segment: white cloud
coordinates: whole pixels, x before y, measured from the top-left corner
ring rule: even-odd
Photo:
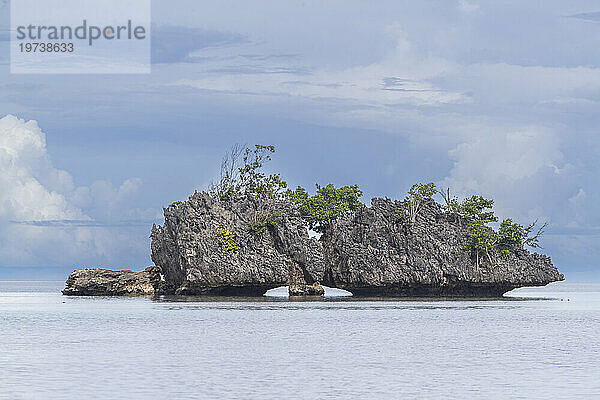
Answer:
[[[502,63],[490,63],[488,64],[473,64],[456,69],[457,73],[449,78],[462,86],[467,86],[472,90],[477,90],[478,100],[490,104],[541,104],[552,103],[561,104],[596,100],[600,84],[600,69],[582,66],[568,67],[525,66]]]
[[[573,210],[574,216],[573,220],[569,223],[569,227],[576,228],[589,226],[589,218],[587,218],[586,211],[590,208],[591,204],[588,203],[588,197],[586,192],[583,188],[579,188],[576,194],[569,198],[568,201],[572,210]]]
[[[35,121],[25,122],[9,115],[0,120],[0,217],[4,219],[29,220],[89,219],[80,209],[69,203],[63,193],[73,190],[73,184],[71,176],[66,172],[54,168],[47,154],[45,136]]]
[[[501,216],[510,216],[520,219],[546,219],[553,210],[549,209],[548,193],[552,192],[555,197],[566,196],[570,189],[569,182],[570,167],[566,165],[561,169],[556,165],[562,165],[564,156],[560,149],[561,144],[556,134],[551,130],[534,126],[528,126],[517,128],[495,128],[478,126],[470,128],[472,135],[468,140],[458,145],[449,152],[449,157],[454,161],[448,177],[439,183],[441,187],[450,187],[455,194],[461,197],[478,194],[497,200],[496,209]]]
[[[459,91],[445,91],[431,83],[431,79],[450,71],[454,67],[445,60],[428,55],[418,55],[406,35],[397,25],[391,25],[386,30],[397,39],[396,47],[385,59],[373,64],[342,69],[318,68],[320,69],[298,68],[297,61],[293,68],[288,65],[265,64],[262,59],[252,61],[242,56],[232,57],[224,55],[232,49],[215,49],[210,57],[204,49],[202,55],[205,59],[198,67],[203,69],[199,79],[183,79],[172,84],[178,86],[186,86],[218,93],[252,96],[255,102],[257,97],[272,98],[271,102],[282,102],[278,97],[332,100],[364,108],[384,109],[400,104],[420,106],[433,106],[442,104],[467,102],[468,98]]]
[[[25,121],[11,115],[0,119],[0,257],[3,265],[69,265],[75,263],[89,264],[118,262],[121,255],[135,249],[135,253],[148,252],[146,238],[135,240],[129,231],[108,228],[100,225],[125,219],[154,218],[158,215],[155,210],[138,210],[130,206],[141,186],[141,179],[127,179],[117,189],[108,181],[96,181],[89,187],[75,187],[72,177],[68,172],[54,168],[46,147],[46,138],[36,121]],[[97,224],[101,227],[84,226]]]

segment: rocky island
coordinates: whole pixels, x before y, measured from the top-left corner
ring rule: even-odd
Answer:
[[[292,192],[277,174],[267,175],[261,170],[275,148],[258,145],[254,148],[235,147],[223,162],[220,179],[209,191],[195,193],[183,202],[175,202],[164,210],[165,224],[152,227],[151,240],[152,261],[156,264],[142,272],[90,269],[74,271],[67,280],[64,295],[228,295],[261,296],[269,289],[287,285],[291,296],[323,295],[322,285],[349,290],[356,296],[465,297],[497,297],[514,288],[525,286],[540,286],[564,279],[549,257],[527,251],[524,246],[536,248],[544,226],[535,230],[535,222],[525,227],[509,219],[502,220],[497,231],[487,224],[497,221],[492,211],[493,201],[475,195],[461,202],[450,196],[449,190],[443,194],[443,205],[432,198],[439,192],[433,184],[414,184],[405,200],[373,198],[369,207],[358,201],[362,193],[357,186],[317,186],[316,194],[311,196],[300,186]],[[320,234],[320,238],[310,237],[308,228]]]

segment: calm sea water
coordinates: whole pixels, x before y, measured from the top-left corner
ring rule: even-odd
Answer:
[[[0,282],[0,399],[409,399],[435,398],[444,399],[600,399],[600,284],[556,283],[540,289],[521,289],[511,292],[505,300],[470,301],[362,300],[343,298],[304,302],[281,299],[189,299],[177,301],[125,298],[64,297],[59,294],[64,282]]]

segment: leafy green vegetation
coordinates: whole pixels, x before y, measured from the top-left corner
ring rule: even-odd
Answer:
[[[465,244],[465,248],[471,251],[476,260],[476,266],[479,267],[481,255],[486,254],[491,264],[494,265],[490,253],[490,251],[496,243],[497,239],[495,232],[491,228],[487,227],[484,221],[479,219],[476,219],[469,222],[468,227],[470,234],[469,238]]]
[[[458,211],[460,215],[470,220],[479,220],[485,223],[491,222],[495,222],[499,219],[494,214],[492,210],[494,202],[494,200],[486,199],[481,196],[477,196],[473,195],[462,202],[459,206]]]
[[[456,216],[460,215],[460,208],[461,204],[456,196],[451,197],[450,192],[450,188],[447,188],[445,192],[443,191],[438,191],[444,200],[444,204],[442,204],[442,208],[445,212],[456,215]]]
[[[422,205],[426,200],[430,200],[437,193],[437,189],[434,183],[425,183],[427,184],[415,183],[411,188],[405,200],[409,203],[408,215],[411,225],[415,223],[417,215]]]
[[[501,222],[498,233],[498,244],[514,248],[523,248],[524,246],[528,246],[532,248],[540,248],[539,241],[540,236],[544,233],[547,223],[545,223],[536,230],[537,220],[525,227],[515,222],[511,219],[506,219]]]
[[[505,219],[501,222],[497,236],[498,244],[511,247],[522,247],[525,237],[525,231],[523,228],[523,226],[515,222],[511,219]]]
[[[459,221],[463,218],[467,220],[470,234],[464,248],[470,250],[479,268],[481,256],[485,254],[491,265],[495,264],[490,251],[499,245],[501,255],[506,258],[510,254],[510,250],[518,249],[528,246],[534,248],[539,248],[539,239],[548,224],[544,224],[533,234],[537,221],[525,227],[509,218],[501,222],[497,233],[486,224],[493,222],[497,222],[498,218],[494,215],[493,208],[494,201],[480,196],[472,196],[459,203],[456,198],[450,199],[449,192],[444,198],[446,202],[445,211],[457,215]]]
[[[227,229],[223,228],[218,228],[216,233],[213,236],[219,244],[225,247],[229,254],[233,254],[235,252],[239,249],[239,245],[235,240],[235,234]]]
[[[299,211],[308,224],[310,229],[322,233],[336,220],[342,216],[355,211],[364,206],[359,200],[362,195],[362,191],[355,185],[337,188],[332,184],[322,187],[317,184],[316,187],[317,190],[315,196],[309,196],[308,192],[303,188],[299,186],[293,191],[290,188],[286,193],[290,201],[299,205]]]
[[[474,195],[466,199],[462,203],[455,197],[450,196],[450,188],[441,193],[445,203],[442,207],[447,213],[455,216],[460,226],[463,219],[467,219],[470,236],[464,246],[472,252],[478,267],[480,260],[480,255],[485,254],[492,265],[493,259],[490,252],[492,248],[498,247],[503,258],[507,258],[510,254],[511,250],[520,249],[526,246],[533,248],[540,248],[539,240],[547,225],[546,222],[536,231],[537,220],[525,227],[509,218],[505,219],[501,222],[497,233],[486,225],[491,222],[497,222],[498,218],[494,215],[493,208],[494,201],[483,197]]]
[[[259,236],[266,232],[267,228],[271,226],[274,226],[280,223],[283,217],[283,213],[280,211],[275,211],[270,213],[258,212],[255,213],[251,221],[247,225],[248,231],[254,235]]]
[[[261,145],[257,144],[253,148],[237,145],[233,146],[222,161],[221,166],[219,182],[211,184],[210,192],[221,200],[231,200],[247,196],[254,195],[263,197],[274,198],[283,194],[283,190],[287,187],[286,181],[282,180],[279,174],[267,174],[263,171],[263,167],[272,160],[271,156],[275,151],[275,147],[271,145]]]
[[[442,191],[440,192],[444,201],[442,208],[447,213],[455,216],[458,223],[462,226],[462,219],[473,220],[479,220],[485,223],[491,222],[495,222],[498,220],[492,210],[494,201],[483,197],[474,195],[466,199],[461,203],[457,197],[450,197],[450,189],[448,188],[446,192]]]
[[[176,201],[172,202],[169,206],[169,207],[173,206],[177,206],[183,204],[181,201]]]

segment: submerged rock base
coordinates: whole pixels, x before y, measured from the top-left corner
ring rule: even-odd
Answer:
[[[463,283],[454,285],[444,285],[440,286],[434,285],[422,285],[402,286],[394,285],[374,287],[347,287],[346,290],[349,290],[354,296],[375,297],[394,297],[425,298],[429,297],[444,298],[497,298],[502,297],[504,293],[516,288],[516,286],[500,284],[478,284]]]

